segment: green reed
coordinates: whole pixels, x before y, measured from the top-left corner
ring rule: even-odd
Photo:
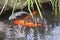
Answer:
[[[32,17],[33,18],[32,12],[30,8],[31,8],[31,5],[34,12],[34,8],[33,3],[35,2],[36,5],[40,16],[41,18],[42,19],[43,19],[42,14],[40,10],[41,7],[42,9],[41,2],[42,1],[43,3],[43,0],[26,0],[27,1],[28,9],[30,13],[30,14]],[[55,15],[59,14],[55,12],[60,12],[60,7],[59,3],[60,5],[60,0],[48,0],[50,1],[51,1],[53,8],[53,9],[55,13]],[[23,6],[21,5],[23,5],[21,1],[22,0],[16,0],[13,7],[12,14],[13,16],[14,11],[16,7],[15,7],[18,2],[20,3],[20,8],[23,12],[22,8],[23,10]],[[0,16],[1,14],[8,3],[8,0],[5,0],[5,2],[0,13]],[[24,1],[24,0],[23,0],[23,1]],[[47,0],[46,0],[46,1],[47,1]]]

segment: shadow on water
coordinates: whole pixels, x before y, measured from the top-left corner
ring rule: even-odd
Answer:
[[[48,11],[47,7],[44,7],[49,4],[49,3],[44,6],[43,5],[45,4],[45,2],[42,6],[43,6],[43,11],[44,13],[43,12],[44,21],[42,22],[43,21],[39,19],[39,16],[35,18],[37,19],[38,17],[38,20],[36,21],[40,22],[40,20],[43,24],[43,26],[42,27],[28,28],[24,27],[20,25],[14,25],[13,22],[11,26],[11,21],[8,20],[6,21],[7,20],[2,20],[2,22],[0,24],[1,29],[0,27],[0,32],[1,36],[0,34],[0,40],[51,40],[47,37],[50,35],[51,35],[51,31],[56,27],[57,21],[55,19],[54,13],[51,7],[50,7]],[[9,23],[6,22],[8,21]],[[52,38],[50,39],[52,40]],[[48,7],[49,7],[49,6],[48,5]],[[51,8],[51,9],[50,10],[50,8]],[[57,20],[58,20],[58,19],[57,18]]]

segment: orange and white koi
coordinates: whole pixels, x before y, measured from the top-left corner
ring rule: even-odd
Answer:
[[[38,24],[31,21],[25,21],[24,19],[28,19],[32,16],[30,15],[28,15],[23,19],[18,20],[14,20],[14,24],[18,25],[19,24],[26,27],[33,27],[40,26],[40,27],[44,25],[42,23],[38,23]],[[35,11],[31,13],[33,14],[33,16],[37,14],[37,12]]]

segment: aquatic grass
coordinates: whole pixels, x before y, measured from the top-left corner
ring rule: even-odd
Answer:
[[[32,13],[30,9],[30,4],[33,4],[32,1],[32,0],[27,0],[28,4],[28,9],[33,19],[33,17]],[[37,1],[36,0],[33,0],[33,2],[35,1],[39,14],[41,18],[42,19],[43,19],[42,14],[38,5]],[[40,8],[41,6],[39,2]],[[39,0],[38,1],[41,2]]]
[[[38,0],[39,7],[43,7],[41,5],[41,0]]]
[[[0,14],[1,15],[4,9],[8,3],[8,0],[5,0],[5,2],[1,11]]]
[[[31,5],[33,12],[34,10],[34,0],[31,0]]]
[[[21,11],[23,10],[23,8],[21,0],[17,1],[19,2]]]
[[[35,0],[36,5],[40,16],[41,18],[42,20],[43,18],[43,17],[39,7],[37,1]]]
[[[42,1],[44,0],[26,0],[27,6],[28,4],[28,9],[30,13],[30,14],[32,17],[33,18],[32,12],[30,8],[31,8],[31,5],[34,12],[34,7],[33,3],[35,2],[40,16],[41,18],[42,19],[43,19],[42,14],[40,10],[41,7],[42,9],[41,2]],[[51,1],[55,15],[56,15],[60,14],[55,12],[60,12],[60,7],[59,3],[60,5],[60,0],[48,0],[50,1]],[[22,5],[25,5],[21,3],[21,0],[16,0],[13,7],[12,14],[13,15],[15,8],[16,5],[19,1],[20,4],[20,8],[22,12],[23,10],[22,11],[23,7]],[[5,2],[0,13],[1,16],[1,14],[6,6],[7,6],[8,2],[8,0],[5,0]],[[46,0],[46,1],[47,1],[47,0]]]
[[[57,0],[57,17],[59,14],[59,0]]]
[[[12,17],[14,12],[17,2],[17,0],[16,0],[14,4],[12,12]]]
[[[31,0],[27,0],[28,5],[28,9],[30,13],[30,15],[31,15],[33,20],[34,20],[31,9],[30,8]]]
[[[58,0],[51,0],[51,1],[53,8],[54,12],[56,16],[58,15],[60,11],[59,8],[60,4],[59,6],[60,1]]]
[[[51,0],[52,5],[53,7],[53,11],[55,7],[54,8],[55,4],[55,0]]]

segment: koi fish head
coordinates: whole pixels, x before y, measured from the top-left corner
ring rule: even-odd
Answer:
[[[22,11],[21,12],[17,12],[10,16],[9,19],[10,20],[17,19],[17,16],[19,16],[19,17],[24,14],[28,15],[27,14],[29,13]]]

